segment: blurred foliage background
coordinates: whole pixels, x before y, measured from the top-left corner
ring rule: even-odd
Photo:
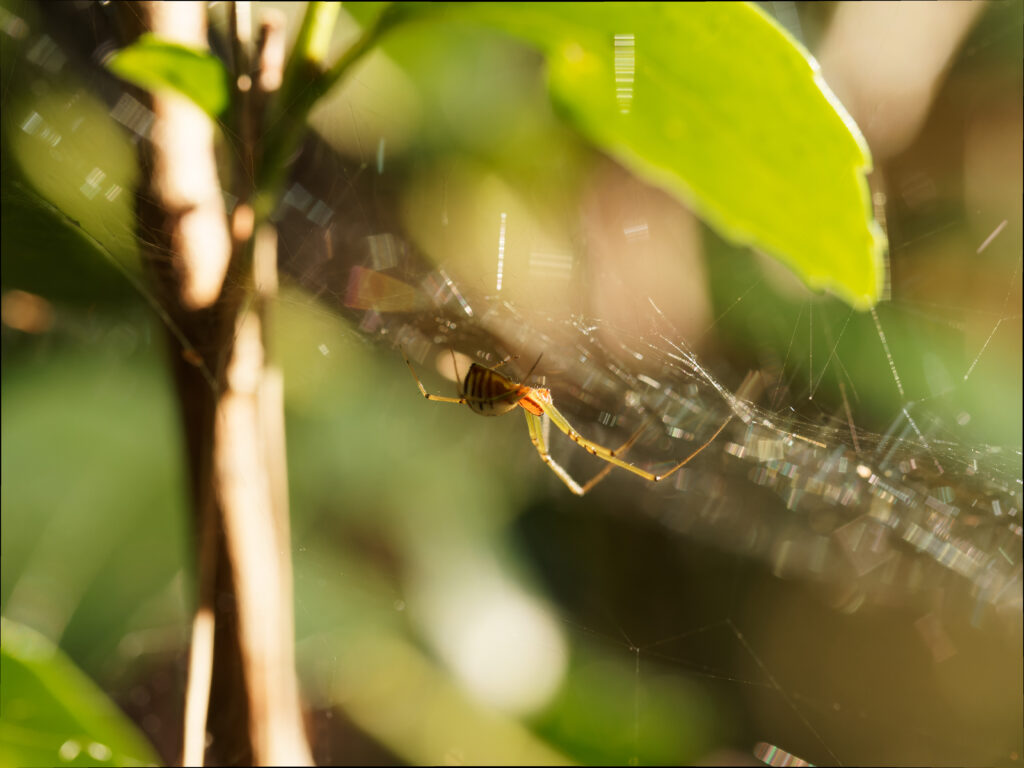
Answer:
[[[537,459],[517,418],[481,421],[467,410],[424,404],[395,350],[381,343],[306,254],[327,244],[310,222],[330,216],[356,234],[393,231],[443,266],[469,296],[493,283],[493,226],[499,210],[527,223],[532,251],[560,254],[585,242],[591,252],[583,275],[553,264],[548,280],[535,280],[510,251],[503,297],[529,318],[592,316],[627,344],[649,329],[651,297],[718,375],[737,379],[750,367],[777,367],[790,383],[773,407],[838,411],[847,395],[821,365],[833,357],[857,392],[851,417],[865,431],[884,432],[905,404],[923,404],[953,444],[1008,446],[1021,469],[1021,183],[1022,7],[1018,2],[975,3],[975,17],[951,21],[949,60],[923,81],[898,66],[940,48],[940,30],[925,38],[888,3],[857,19],[846,4],[765,3],[815,55],[875,150],[874,200],[891,237],[891,298],[874,319],[804,289],[763,258],[726,244],[663,193],[638,181],[567,130],[549,104],[537,55],[497,35],[437,26],[396,33],[319,109],[294,181],[325,208],[305,205],[307,225],[282,221],[284,286],[274,348],[285,373],[299,661],[317,761],[328,763],[544,762],[755,763],[756,743],[772,744],[814,763],[1018,764],[1021,752],[1020,616],[978,617],[939,587],[924,584],[918,602],[858,602],[839,588],[800,578],[681,533],[660,522],[660,491],[616,475],[584,500],[571,497]],[[158,324],[137,270],[131,193],[138,171],[117,84],[97,63],[114,45],[73,11],[4,0],[2,7],[2,539],[0,611],[53,641],[125,711],[168,763],[178,752],[193,564],[180,435]],[[6,763],[44,762],[55,746],[44,738],[21,748],[8,728]],[[856,75],[876,57],[889,63],[888,92],[859,85]],[[373,8],[356,4],[335,37],[339,50]],[[4,718],[21,695],[6,665],[2,683]],[[899,391],[879,341],[880,325],[902,376]],[[455,386],[425,366],[427,388],[451,394]],[[730,504],[782,504],[730,489]],[[653,235],[632,251],[629,226],[643,223]],[[600,430],[596,412],[573,412],[582,430]],[[930,95],[916,119],[907,105],[922,90]],[[72,761],[104,762],[84,749]],[[938,3],[934,19],[956,13]]]

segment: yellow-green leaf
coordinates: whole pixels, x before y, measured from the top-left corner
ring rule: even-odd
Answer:
[[[190,99],[212,117],[216,118],[223,113],[229,102],[229,84],[227,72],[219,59],[208,52],[199,50],[177,43],[161,39],[150,33],[145,33],[137,41],[116,53],[106,65],[113,73],[126,80],[150,91],[169,90],[177,91]]]
[[[3,683],[0,687],[0,764],[21,766],[46,765],[156,765],[159,761],[152,747],[131,722],[104,693],[51,642],[33,630],[7,619],[0,619],[0,667]]]
[[[639,174],[676,194],[728,239],[754,246],[777,257],[814,289],[829,290],[857,308],[867,309],[881,298],[885,266],[885,237],[873,219],[865,175],[871,168],[870,154],[859,130],[825,84],[812,58],[756,6],[744,3],[629,3],[489,3],[448,6],[449,15],[500,29],[540,49],[546,56],[551,94],[568,120],[589,140]]]

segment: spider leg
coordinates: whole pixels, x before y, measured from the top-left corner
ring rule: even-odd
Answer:
[[[510,354],[493,366],[491,366],[493,370],[497,370],[508,363],[519,358],[519,354]]]
[[[524,409],[530,433],[531,441],[537,450],[542,460],[566,485],[573,493],[580,496],[584,495],[605,478],[614,467],[613,463],[610,463],[582,486],[577,483],[564,468],[552,459],[547,449],[550,419],[546,416],[537,416]],[[645,421],[637,431],[624,443],[616,449],[613,453],[620,454],[628,450],[639,437],[649,424]]]
[[[403,348],[402,352],[403,358],[411,373],[423,397],[429,400],[437,402],[457,404],[465,404],[467,399],[463,396],[456,398],[447,397],[433,394],[427,392],[415,371],[411,363],[405,354]]]
[[[708,440],[680,462],[667,471],[661,474],[653,474],[623,460],[616,455],[618,451],[607,448],[586,438],[579,434],[553,404],[547,403],[539,403],[544,413],[556,427],[588,452],[614,465],[627,470],[650,481],[657,482],[671,475],[695,457],[710,445],[732,419],[732,413]],[[626,442],[631,445],[631,440]]]
[[[635,442],[648,426],[649,422],[646,419],[627,441],[614,450],[615,455],[623,455]],[[591,489],[608,475],[615,466],[609,463],[583,486],[583,493],[587,493]]]
[[[699,454],[712,443],[731,421],[734,415],[730,413],[726,419],[706,441],[680,462],[663,474],[656,476],[653,480],[659,481],[668,477],[682,467]]]
[[[560,478],[573,494],[581,496],[586,492],[568,473],[568,472],[552,459],[548,450],[544,432],[546,431],[543,418],[523,409],[527,421],[531,442],[537,450],[542,461]]]

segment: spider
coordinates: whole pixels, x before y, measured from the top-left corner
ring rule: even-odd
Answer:
[[[668,477],[684,466],[710,445],[732,419],[731,414],[717,429],[708,440],[689,455],[664,473],[657,474],[646,471],[619,458],[630,448],[647,426],[647,421],[624,443],[616,449],[607,448],[582,436],[555,406],[549,389],[532,387],[512,380],[496,370],[513,358],[507,358],[492,368],[472,363],[461,386],[459,398],[445,397],[427,392],[403,350],[403,357],[423,397],[434,402],[468,405],[475,413],[487,416],[503,415],[519,406],[524,410],[531,440],[541,459],[575,495],[583,496],[610,472],[615,465],[655,483]],[[550,422],[583,449],[609,464],[582,486],[574,480],[567,471],[553,460],[547,447]]]

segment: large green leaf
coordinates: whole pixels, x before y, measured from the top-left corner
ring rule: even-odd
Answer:
[[[812,288],[832,291],[856,308],[867,309],[882,297],[885,239],[872,216],[865,174],[871,167],[870,154],[855,124],[825,85],[813,60],[774,22],[753,5],[734,3],[630,3],[492,3],[449,6],[450,15],[499,29],[539,48],[546,56],[551,93],[569,120],[591,141],[641,175],[679,196],[731,241],[751,244],[781,259]]]
[[[145,33],[134,43],[119,51],[112,57],[107,66],[116,75],[147,90],[171,89],[183,94],[214,118],[218,117],[226,108],[229,102],[229,88],[227,72],[219,59],[207,52],[198,50],[173,42],[161,39],[150,33]]]
[[[55,646],[35,631],[6,619],[0,619],[0,670],[3,676],[0,691],[0,766],[58,765],[156,765],[159,761],[152,748],[123,713]]]

